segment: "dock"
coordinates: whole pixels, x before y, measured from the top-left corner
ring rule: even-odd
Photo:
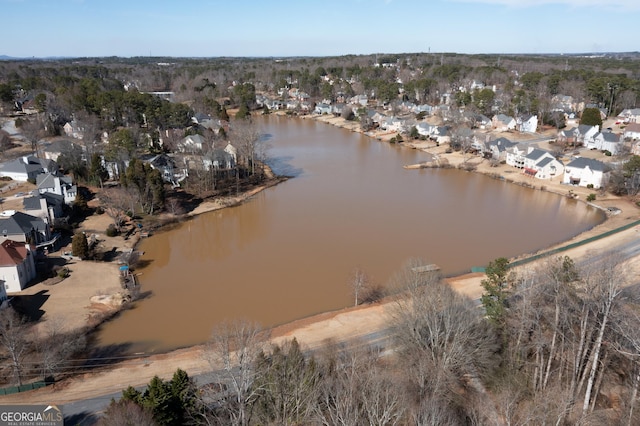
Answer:
[[[435,264],[427,264],[429,265],[425,265],[411,268],[412,272],[419,274],[433,272],[435,272],[440,270],[439,266]]]

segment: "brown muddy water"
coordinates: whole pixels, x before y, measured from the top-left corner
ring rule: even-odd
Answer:
[[[269,327],[352,304],[348,277],[357,266],[376,282],[384,285],[406,260],[416,258],[439,265],[447,276],[468,271],[473,266],[485,265],[491,260],[535,251],[573,237],[605,220],[602,212],[567,198],[502,182],[482,175],[453,170],[407,170],[402,167],[428,159],[427,153],[400,147],[314,121],[271,116],[256,121],[270,147],[268,153],[274,172],[296,177],[260,193],[242,205],[202,215],[171,230],[149,237],[140,247],[149,263],[140,277],[143,290],[153,294],[103,326],[98,336],[100,345],[130,344],[130,351],[156,352],[205,342],[215,325],[226,319],[245,318]]]

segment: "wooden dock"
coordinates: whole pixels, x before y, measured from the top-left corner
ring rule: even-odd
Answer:
[[[412,272],[420,274],[424,273],[435,272],[440,270],[439,266],[435,264],[427,264],[429,265],[425,265],[411,268]]]

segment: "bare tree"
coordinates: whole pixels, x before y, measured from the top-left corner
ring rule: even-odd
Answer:
[[[64,323],[59,319],[53,318],[48,320],[38,337],[36,344],[36,349],[41,361],[43,377],[51,376],[54,377],[62,372],[69,371],[69,362],[72,356],[86,347],[86,338],[84,334],[70,333],[64,331]]]
[[[24,122],[20,130],[20,131],[30,144],[32,153],[38,157],[38,144],[39,140],[43,137],[45,130],[44,125],[39,115],[37,115],[25,121]]]
[[[102,190],[99,194],[100,201],[103,208],[107,215],[112,218],[115,227],[119,233],[126,220],[126,212],[134,210],[136,199],[130,192],[123,188],[111,188]]]
[[[365,291],[369,286],[370,282],[369,278],[365,272],[359,268],[355,268],[351,275],[350,283],[354,296],[354,306],[358,306],[360,300],[359,296],[361,296],[363,291]]]
[[[236,120],[230,134],[231,142],[236,148],[238,153],[245,165],[250,171],[253,176],[256,171],[256,161],[264,161],[266,153],[266,147],[257,130],[254,124],[246,120]]]
[[[253,386],[258,373],[255,367],[255,363],[264,346],[264,337],[259,326],[246,320],[240,320],[232,322],[225,322],[215,328],[206,350],[205,355],[213,370],[220,380],[228,384],[230,389],[230,395],[227,400],[222,401],[222,406],[229,416],[229,420],[233,425],[240,426],[248,425],[250,420],[252,405],[259,395],[259,390]]]
[[[154,420],[151,410],[144,408],[132,401],[123,399],[119,401],[112,401],[97,424],[100,426],[122,426],[126,425],[147,426],[154,426],[157,424]]]
[[[474,302],[451,289],[437,274],[421,272],[421,262],[412,261],[394,278],[395,286],[404,286],[405,292],[398,299],[392,313],[395,334],[401,349],[405,362],[409,367],[409,380],[412,385],[411,397],[418,401],[416,415],[430,416],[434,408],[426,400],[439,399],[446,405],[452,402],[456,393],[454,389],[460,386],[481,389],[480,379],[492,369],[499,346],[493,330]]]
[[[605,333],[609,330],[611,317],[615,312],[625,281],[625,277],[622,273],[619,256],[610,253],[599,261],[592,263],[587,271],[585,279],[585,290],[588,296],[593,302],[594,309],[597,316],[597,336],[591,347],[590,366],[582,409],[584,415],[593,410],[597,396],[592,396],[597,373],[603,374],[604,365],[600,359],[604,342]]]
[[[24,359],[31,346],[31,341],[29,337],[30,328],[24,319],[11,308],[0,311],[0,345],[4,348],[7,353],[11,363],[13,374],[14,382],[22,386],[23,374],[23,367]]]

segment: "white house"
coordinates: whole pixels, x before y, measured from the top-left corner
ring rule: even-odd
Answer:
[[[599,125],[580,125],[574,130],[576,137],[576,142],[590,149],[595,137],[599,131]]]
[[[330,104],[326,103],[319,103],[315,105],[314,113],[317,114],[321,114],[319,115],[326,114],[331,114],[332,112],[332,108]]]
[[[40,194],[48,192],[60,195],[64,197],[64,202],[69,205],[73,203],[77,196],[77,186],[73,185],[71,177],[61,176],[56,176],[50,173],[38,174],[36,181],[37,189]]]
[[[624,122],[625,123],[640,123],[640,108],[636,108],[632,109],[624,109],[617,117],[619,120]]]
[[[496,114],[492,119],[492,125],[495,130],[502,132],[516,129],[517,123],[513,117],[507,116],[503,114]]]
[[[9,177],[13,180],[25,182],[31,179],[35,180],[37,175],[43,173],[58,173],[58,166],[53,160],[43,159],[28,155],[9,162],[0,164],[0,176]]]
[[[603,132],[595,135],[592,145],[592,149],[595,149],[604,151],[608,151],[615,156],[620,150],[621,144],[621,140],[620,135],[610,132]]]
[[[524,173],[530,176],[540,179],[549,179],[561,175],[564,171],[564,165],[559,161],[548,151],[530,147],[527,154],[524,159]]]
[[[631,123],[624,129],[623,138],[626,140],[630,140],[634,141],[636,140],[640,140],[640,123]]]
[[[22,291],[30,281],[36,277],[36,271],[34,258],[29,245],[23,242],[18,242],[10,240],[5,240],[0,245],[0,280],[3,281],[5,293],[14,293]]]
[[[517,144],[506,149],[506,164],[518,168],[524,168],[524,163],[525,157],[528,152],[528,148],[526,144]]]
[[[71,120],[73,121],[68,122],[63,126],[63,130],[66,135],[70,137],[72,137],[76,139],[83,139],[84,134],[84,130],[75,120]]]
[[[205,141],[203,137],[197,133],[193,135],[189,135],[185,137],[180,141],[178,142],[177,147],[180,152],[191,152],[202,151],[205,145]]]
[[[606,168],[605,164],[602,162],[594,159],[579,157],[566,164],[562,183],[586,187],[590,185],[597,189],[602,186]]]
[[[506,138],[498,138],[498,139],[486,142],[483,152],[488,155],[489,154],[494,159],[501,161],[506,161],[507,153],[508,149],[514,147],[518,143],[513,142]]]
[[[517,118],[517,127],[519,132],[526,133],[535,133],[537,129],[538,123],[538,119],[537,115],[525,115]]]

